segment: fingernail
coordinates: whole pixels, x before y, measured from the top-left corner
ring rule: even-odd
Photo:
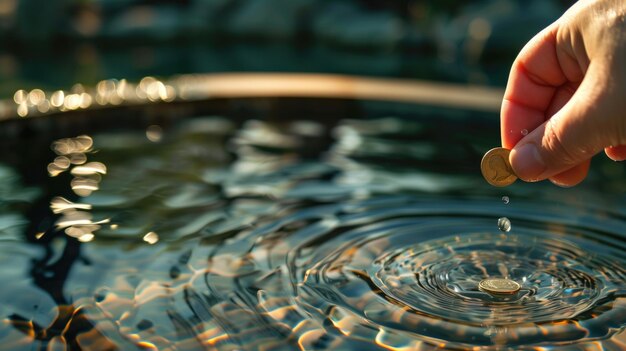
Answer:
[[[562,183],[557,180],[551,178],[549,179],[551,183],[562,188],[569,188],[574,186],[570,184],[568,184]]]
[[[546,166],[540,154],[538,149],[534,143],[528,143],[519,147],[515,147],[511,152],[510,156],[511,166],[518,177],[526,181],[538,181],[542,175],[546,170]]]

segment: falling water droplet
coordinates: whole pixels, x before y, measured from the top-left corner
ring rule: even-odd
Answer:
[[[163,131],[161,127],[158,125],[150,125],[146,130],[146,135],[147,139],[155,143],[161,141],[163,135]]]
[[[510,200],[508,196],[502,196],[502,198],[501,198],[504,204],[509,204]]]
[[[525,136],[528,134],[528,130],[526,129],[522,129],[521,132],[522,135]]]
[[[510,220],[506,217],[502,217],[498,219],[498,228],[503,232],[509,232],[511,229],[511,224]]]

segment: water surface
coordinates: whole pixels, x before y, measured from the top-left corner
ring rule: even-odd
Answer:
[[[626,220],[621,192],[624,188],[622,165],[599,161],[588,181],[575,189],[560,189],[548,184],[517,184],[505,189],[492,188],[481,179],[477,159],[490,145],[481,144],[486,132],[480,128],[450,128],[456,121],[397,117],[336,120],[325,124],[309,118],[286,121],[248,120],[238,124],[224,117],[200,117],[165,126],[153,125],[138,131],[126,130],[68,136],[42,144],[26,142],[0,158],[0,278],[7,286],[0,290],[0,336],[4,349],[165,350],[317,350],[340,349],[381,350],[624,350],[626,346]],[[515,279],[522,287],[515,295],[491,295],[478,289],[478,283],[487,277]],[[503,232],[497,227],[501,216],[511,220],[511,230]]]

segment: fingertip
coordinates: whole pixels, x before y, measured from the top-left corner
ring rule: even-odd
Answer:
[[[586,177],[588,173],[590,165],[590,160],[587,160],[565,171],[555,175],[549,178],[552,183],[560,187],[567,188],[572,187],[582,182]]]
[[[605,152],[606,154],[611,160],[616,161],[622,161],[626,160],[626,145],[620,145],[616,146],[613,146],[605,148]]]
[[[540,154],[537,145],[532,142],[528,142],[521,145],[517,145],[511,152],[509,158],[511,166],[516,175],[521,179],[528,182],[533,182],[545,179],[546,178],[541,176],[546,172],[547,168],[545,163]]]

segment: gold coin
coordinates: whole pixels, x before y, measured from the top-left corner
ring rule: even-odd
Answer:
[[[517,178],[509,162],[509,158],[510,150],[502,148],[493,148],[484,155],[481,162],[481,171],[484,178],[490,184],[497,187],[502,187],[510,185],[517,180]]]
[[[492,294],[513,294],[520,290],[521,286],[516,282],[512,280],[508,279],[498,278],[490,278],[481,281],[478,286],[479,290]]]

